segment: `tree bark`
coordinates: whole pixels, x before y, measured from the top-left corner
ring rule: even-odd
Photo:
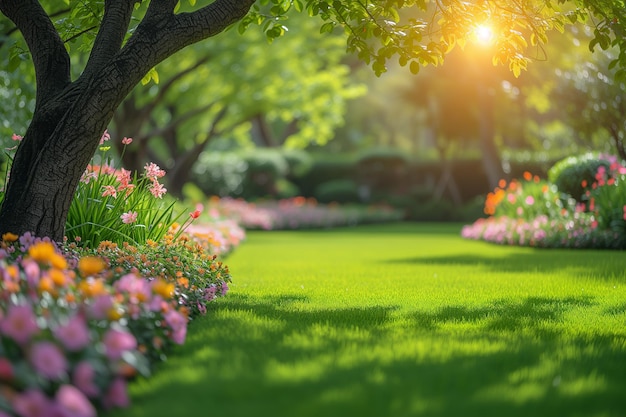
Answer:
[[[192,13],[173,14],[177,0],[152,0],[144,18],[126,44],[122,46],[123,36],[127,31],[134,0],[106,0],[104,17],[85,70],[76,81],[71,82],[69,55],[48,16],[37,0],[0,0],[0,11],[13,21],[24,37],[31,52],[37,80],[37,96],[33,119],[15,155],[0,215],[0,234],[7,232],[19,234],[31,232],[38,236],[47,236],[58,242],[62,241],[68,211],[80,178],[98,146],[100,137],[112,118],[116,108],[150,69],[184,47],[220,33],[247,13],[254,0],[218,0]]]

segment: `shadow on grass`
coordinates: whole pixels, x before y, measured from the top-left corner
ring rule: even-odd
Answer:
[[[486,307],[471,308],[448,306],[431,313],[418,312],[400,313],[395,306],[310,310],[306,297],[291,295],[257,298],[232,293],[218,303],[209,315],[193,323],[187,343],[175,352],[151,382],[137,381],[132,409],[112,415],[164,417],[189,415],[202,416],[308,417],[499,416],[624,416],[626,406],[626,336],[610,334],[563,335],[558,330],[565,312],[593,305],[589,298],[530,298],[517,302],[497,301]],[[469,323],[470,327],[462,331],[449,330],[450,324]]]
[[[521,330],[534,332],[537,336],[548,337],[558,335],[553,325],[562,321],[563,313],[573,308],[584,307],[589,307],[595,304],[592,297],[585,296],[581,297],[568,297],[559,299],[544,297],[529,297],[518,302],[507,300],[496,300],[491,305],[472,308],[464,306],[445,306],[433,313],[416,312],[410,316],[418,327],[428,330],[435,330],[449,323],[467,323],[482,324],[481,328],[487,331],[494,331],[498,332],[507,331],[513,332]]]
[[[543,249],[526,249],[526,252],[516,251],[512,254],[503,256],[496,249],[492,255],[487,253],[475,254],[448,254],[440,256],[418,256],[409,258],[391,259],[382,261],[386,263],[400,264],[445,265],[445,266],[456,265],[487,268],[494,271],[515,273],[528,272],[547,273],[564,270],[572,270],[577,274],[582,274],[599,278],[609,278],[623,278],[626,274],[626,257],[623,253],[614,251],[567,250]]]

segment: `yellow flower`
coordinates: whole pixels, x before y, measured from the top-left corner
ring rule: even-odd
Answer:
[[[2,240],[6,242],[15,242],[19,237],[19,236],[9,232],[2,234]]]
[[[170,299],[174,295],[175,285],[171,283],[169,283],[162,279],[159,279],[154,281],[152,288],[154,293],[159,295],[165,299]]]
[[[123,313],[120,309],[116,307],[113,307],[107,311],[107,316],[110,321],[117,321],[123,317]]]
[[[97,274],[103,270],[106,266],[106,265],[102,258],[94,256],[85,256],[80,259],[78,263],[78,268],[80,272],[83,277],[91,276]]]
[[[41,263],[51,261],[51,260],[55,254],[55,248],[53,244],[49,242],[40,242],[31,246],[28,251],[31,258],[36,261]]]

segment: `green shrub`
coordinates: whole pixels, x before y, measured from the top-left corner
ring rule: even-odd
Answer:
[[[311,170],[313,163],[313,158],[306,151],[297,149],[286,149],[281,151],[284,159],[287,164],[288,168],[287,176],[290,178],[299,178],[307,174]]]
[[[322,183],[315,189],[315,196],[317,200],[323,203],[330,203],[332,202],[343,203],[360,202],[358,186],[353,180],[341,179],[339,180],[333,180]]]
[[[247,162],[240,154],[232,152],[204,152],[193,168],[195,182],[206,195],[229,196],[240,196],[243,191],[243,184],[248,166]]]
[[[560,192],[568,194],[580,202],[584,194],[583,181],[589,184],[593,183],[599,167],[603,166],[608,169],[611,163],[605,158],[600,155],[593,153],[588,153],[581,155],[568,157],[554,164],[548,171],[548,178],[551,183],[555,184]]]

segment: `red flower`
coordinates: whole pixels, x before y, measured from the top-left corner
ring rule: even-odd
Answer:
[[[196,210],[193,212],[189,213],[189,214],[192,219],[196,219],[200,216],[201,212],[200,210]]]

